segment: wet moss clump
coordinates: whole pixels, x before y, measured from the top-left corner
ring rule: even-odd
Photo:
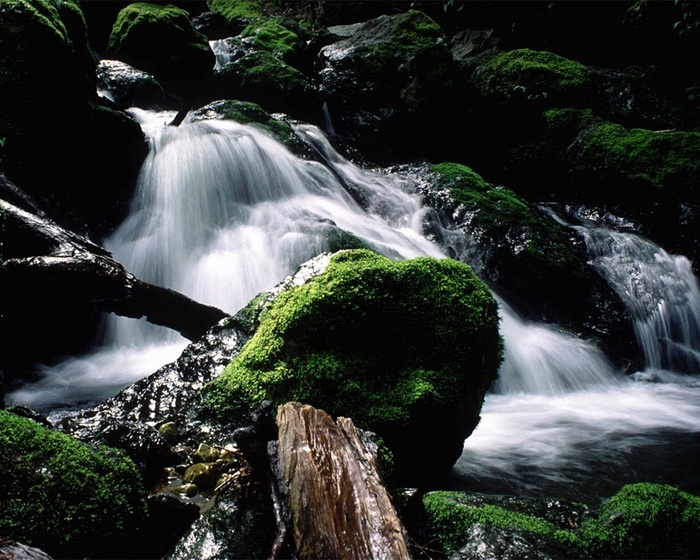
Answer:
[[[296,400],[324,410],[332,416],[350,416],[358,427],[376,432],[386,443],[400,464],[411,456],[413,464],[438,462],[447,452],[450,466],[459,455],[464,438],[476,427],[484,393],[496,377],[501,358],[501,341],[498,329],[497,304],[490,291],[467,265],[452,260],[423,257],[404,261],[394,261],[367,250],[359,249],[335,253],[326,271],[306,284],[285,291],[261,313],[259,326],[253,337],[219,377],[204,388],[205,407],[221,421],[245,424],[254,408],[265,399],[277,405]],[[424,434],[422,458],[416,457],[408,441]]]
[[[211,11],[216,11],[223,15],[229,22],[237,19],[251,19],[263,16],[261,2],[257,0],[207,0],[207,5]]]
[[[52,430],[30,419],[18,416],[6,410],[0,410],[0,470],[3,474],[3,483],[0,487],[0,537],[16,540],[41,549],[53,556],[64,558],[118,558],[131,557],[139,551],[131,550],[132,537],[146,519],[146,494],[135,464],[121,452],[107,447],[91,447],[67,435]]]
[[[431,166],[437,185],[448,188],[452,198],[463,207],[463,211],[470,215],[469,220],[470,229],[493,241],[505,239],[518,240],[518,246],[514,248],[514,255],[521,260],[524,255],[551,269],[569,272],[577,271],[578,260],[565,244],[565,237],[558,227],[534,212],[527,202],[509,189],[492,185],[470,168],[460,164],[446,162]]]
[[[548,101],[554,104],[563,99],[578,98],[579,94],[587,89],[590,83],[587,67],[580,63],[547,51],[538,51],[524,48],[504,52],[496,55],[480,66],[474,75],[473,82],[481,96],[503,100],[511,100]]]
[[[579,543],[574,533],[560,528],[552,522],[539,516],[519,511],[515,508],[489,503],[473,504],[469,494],[447,491],[437,491],[424,495],[423,502],[431,534],[444,552],[459,550],[467,541],[474,525],[479,524],[515,532],[530,534],[560,543],[564,547],[576,548]]]
[[[700,174],[700,132],[664,130],[658,131],[636,128],[628,129],[621,125],[608,122],[600,122],[582,132],[577,145],[579,152],[578,157],[596,164],[606,173],[612,173],[645,186],[645,190],[663,192],[677,196],[691,202],[700,202],[697,178]]]
[[[255,50],[266,52],[281,59],[286,60],[298,50],[300,40],[298,35],[292,31],[286,28],[280,20],[276,18],[260,19],[253,22],[244,29],[240,36],[241,37],[248,40]]]
[[[161,5],[142,2],[137,2],[129,5],[120,11],[110,34],[108,45],[108,51],[118,51],[128,44],[133,43],[135,48],[148,40],[148,36],[155,33],[162,39],[173,39],[180,40],[184,37],[188,38],[192,46],[196,48],[208,48],[208,42],[206,36],[194,29],[191,23],[188,12],[174,5]]]
[[[596,518],[585,521],[581,529],[581,538],[594,557],[651,559],[656,558],[700,558],[700,498],[669,485],[646,483],[625,485],[618,493],[603,503]]]

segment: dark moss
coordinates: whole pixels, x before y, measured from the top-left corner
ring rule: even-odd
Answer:
[[[130,37],[137,33],[139,38],[145,40],[148,33],[158,32],[173,37],[188,37],[195,46],[199,48],[207,44],[207,37],[193,29],[188,12],[174,5],[169,4],[165,5],[142,2],[135,2],[122,9],[118,15],[111,32],[108,45],[108,50],[117,51],[123,48],[126,43],[136,40]]]
[[[512,99],[543,100],[552,97],[557,99],[567,96],[576,96],[580,90],[588,85],[589,80],[587,68],[579,63],[547,51],[537,51],[525,48],[512,50],[498,54],[482,64],[474,75],[473,82],[482,96],[506,100]]]
[[[418,10],[410,10],[392,17],[381,18],[368,22],[358,35],[357,40],[366,36],[366,41],[357,41],[354,57],[358,79],[374,79],[387,86],[392,78],[401,80],[401,73],[415,73],[423,87],[433,86],[442,87],[449,78],[451,56],[447,56],[449,52],[447,38],[444,32],[433,20]],[[438,79],[438,85],[432,82]]]
[[[651,559],[656,558],[700,558],[700,497],[682,491],[672,486],[648,483],[628,484],[602,505],[597,518],[588,520],[581,527],[581,537],[594,557]]]
[[[234,62],[227,64],[221,72],[222,75],[235,76],[239,79],[241,88],[262,88],[276,86],[272,88],[281,91],[304,90],[307,86],[306,78],[297,70],[269,52],[253,52]]]
[[[577,259],[566,246],[565,237],[558,227],[535,213],[527,202],[511,190],[491,185],[469,167],[459,164],[448,162],[431,166],[436,175],[435,180],[436,184],[448,188],[452,198],[463,206],[466,212],[471,214],[470,227],[482,232],[491,240],[517,237],[525,253],[549,268],[571,271],[576,269]]]
[[[136,2],[126,6],[118,14],[109,38],[107,48],[107,56],[127,63],[141,70],[151,73],[168,89],[174,89],[176,93],[188,97],[195,94],[198,83],[209,78],[215,61],[215,57],[204,34],[195,29],[187,11],[171,4],[153,4],[142,2]]]
[[[629,129],[615,123],[601,122],[590,127],[582,133],[579,142],[580,151],[578,157],[588,160],[608,174],[614,174],[646,185],[653,190],[662,191],[690,202],[699,202],[697,178],[700,173],[700,132],[672,131],[674,130],[656,131],[635,128]]]
[[[536,534],[556,541],[568,547],[576,547],[579,543],[575,533],[560,528],[545,519],[493,504],[487,503],[472,505],[461,492],[437,491],[425,495],[422,500],[427,516],[430,531],[442,550],[448,553],[460,549],[468,540],[471,528],[477,523],[504,529]]]
[[[237,19],[251,19],[261,17],[263,14],[261,2],[257,0],[207,0],[208,7],[213,11],[221,13],[229,22]]]
[[[117,558],[132,555],[135,551],[130,550],[129,538],[146,517],[145,493],[138,472],[132,461],[119,451],[105,447],[90,447],[66,435],[49,429],[32,420],[17,416],[8,411],[0,410],[0,469],[3,474],[3,483],[0,487],[0,502],[3,506],[0,516],[0,536],[17,540],[40,548],[57,557],[84,557]]]

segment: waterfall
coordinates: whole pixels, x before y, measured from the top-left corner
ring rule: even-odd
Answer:
[[[698,354],[698,286],[685,259],[669,255],[643,238],[601,230],[586,223],[580,233],[588,240],[592,266],[610,282],[630,308],[649,367],[655,369],[655,376],[622,376],[596,346],[552,325],[528,323],[500,300],[501,325],[506,355],[496,384],[485,398],[480,425],[465,441],[464,452],[453,468],[452,484],[459,489],[582,497],[589,491],[601,496],[628,480],[666,480],[700,492],[693,468],[700,459],[700,383],[695,375],[679,375]],[[191,121],[187,119],[178,127],[167,126],[174,114],[132,110],[150,141],[150,151],[142,168],[129,216],[104,243],[118,261],[139,278],[177,291],[233,314],[260,292],[271,288],[307,260],[350,239],[393,259],[460,254],[463,261],[476,250],[463,239],[448,247],[441,247],[423,235],[428,213],[410,179],[399,174],[362,169],[337,153],[320,130],[310,125],[295,125],[295,132],[319,155],[319,162],[298,157],[256,127],[229,121]],[[6,396],[8,404],[24,404],[40,411],[100,401],[176,358],[188,342],[170,331],[139,320],[107,316],[103,344],[92,353],[42,368],[42,379]],[[455,240],[456,231],[438,237]]]
[[[142,280],[172,289],[233,314],[261,292],[273,287],[304,262],[325,251],[337,250],[346,238],[391,258],[403,259],[426,255],[443,258],[440,248],[421,234],[425,212],[418,195],[410,192],[404,179],[358,168],[335,152],[318,128],[299,124],[296,132],[323,158],[325,163],[299,158],[258,128],[227,120],[185,121],[178,127],[168,126],[175,113],[131,109],[149,139],[150,150],[139,175],[129,215],[103,244],[125,268]],[[178,334],[144,321],[108,315],[104,321],[102,346],[88,356],[73,357],[53,366],[40,366],[41,379],[7,396],[9,402],[17,402],[41,410],[63,405],[84,404],[107,397],[176,358],[188,342]]]
[[[592,387],[607,387],[619,384],[621,380],[610,362],[599,348],[587,341],[561,331],[550,325],[528,323],[521,318],[504,302],[500,300],[501,332],[504,339],[504,361],[499,372],[499,377],[493,389],[493,393],[506,394],[522,393],[544,395],[561,395]]]
[[[576,230],[586,242],[590,265],[611,285],[628,309],[646,365],[644,370],[624,378],[613,372],[602,354],[584,341],[563,338],[549,325],[529,325],[512,316],[502,320],[507,353],[495,391],[486,396],[480,425],[465,442],[464,452],[453,469],[453,484],[458,488],[539,496],[544,493],[577,499],[613,494],[623,482],[662,481],[699,493],[700,484],[692,466],[700,463],[700,378],[696,377],[700,347],[700,300],[697,280],[686,257],[669,254],[649,240],[628,231],[618,231],[579,216],[563,216],[543,206],[556,222]]]
[[[625,304],[633,319],[634,332],[645,359],[646,369],[651,371],[666,370],[684,373],[700,373],[700,287],[689,260],[685,256],[672,255],[650,241],[634,233],[614,231],[606,227],[582,225],[574,227],[585,239],[592,265],[608,282]]]

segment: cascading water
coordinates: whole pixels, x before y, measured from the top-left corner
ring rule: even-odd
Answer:
[[[631,376],[618,375],[599,350],[584,341],[564,336],[547,325],[526,324],[514,317],[504,316],[503,331],[506,344],[505,360],[494,393],[486,397],[481,423],[465,443],[464,453],[453,469],[453,483],[457,486],[497,492],[539,495],[543,493],[577,499],[614,493],[622,483],[650,480],[675,484],[689,491],[700,492],[700,481],[690,466],[700,463],[700,378],[679,372],[698,372],[700,309],[698,282],[686,258],[668,254],[659,247],[635,234],[615,231],[585,219],[572,224],[553,212],[548,212],[557,222],[575,229],[586,242],[591,264],[610,284],[628,308],[647,367]]]
[[[448,254],[466,254],[463,247],[439,247],[422,234],[427,213],[406,177],[361,169],[339,156],[317,128],[301,124],[294,129],[323,158],[324,164],[299,158],[256,128],[229,121],[187,121],[177,127],[167,126],[174,114],[132,110],[150,138],[151,150],[140,176],[130,216],[104,244],[138,278],[182,292],[192,298],[234,313],[260,292],[274,286],[307,259],[335,248],[333,240],[354,238],[386,256],[399,259],[425,255],[443,258]],[[501,301],[502,332],[505,340],[505,359],[499,380],[484,402],[481,423],[465,443],[464,453],[453,469],[454,487],[486,491],[574,496],[604,494],[628,479],[673,481],[689,489],[699,489],[695,473],[672,472],[677,466],[697,464],[700,453],[700,385],[693,376],[666,375],[663,383],[643,383],[617,373],[596,346],[549,325],[529,324]],[[109,316],[106,321],[104,345],[95,352],[46,369],[44,380],[7,396],[8,403],[26,404],[41,411],[105,398],[177,357],[188,341],[144,322]],[[692,281],[668,283],[685,289],[688,311],[670,311],[671,316],[697,314],[697,300],[686,292]],[[666,338],[697,353],[698,345],[692,337],[678,337],[674,326]],[[673,309],[682,298],[677,294],[666,302]],[[664,272],[678,280],[678,267]],[[630,251],[631,261],[639,257]]]
[[[259,129],[226,120],[185,121],[180,127],[167,126],[175,114],[133,110],[132,114],[139,120],[150,141],[150,152],[141,171],[128,218],[103,244],[126,269],[142,280],[181,292],[194,299],[233,314],[260,292],[271,288],[304,262],[325,251],[331,251],[351,237],[382,254],[399,259],[426,255],[442,257],[441,249],[420,234],[424,210],[417,195],[402,190],[399,177],[383,176],[355,167],[334,152],[323,135],[314,127],[299,125],[298,130],[332,166],[299,158]],[[42,368],[42,379],[7,396],[9,402],[21,403],[41,411],[64,405],[85,404],[107,397],[176,358],[188,342],[177,334],[148,323],[109,315],[105,319],[103,344],[95,353],[66,360],[56,366]]]
[[[667,370],[684,373],[700,373],[700,288],[689,260],[683,256],[671,255],[653,243],[636,234],[616,232],[607,228],[575,226],[585,239],[591,259],[591,263],[616,291],[631,313],[636,336],[645,359],[646,370],[657,371]]]

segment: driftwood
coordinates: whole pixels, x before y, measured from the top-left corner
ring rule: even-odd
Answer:
[[[133,318],[145,317],[149,322],[174,329],[190,340],[197,340],[212,326],[228,315],[220,309],[199,303],[177,292],[139,280],[113,259],[108,251],[83,237],[69,231],[40,215],[35,214],[0,199],[0,213],[3,222],[4,256],[2,267],[5,294],[10,296],[8,300],[20,313],[23,306],[40,301],[58,300],[90,305],[94,309]]]
[[[410,559],[405,531],[378,472],[375,446],[356,428],[350,419],[339,417],[336,424],[326,412],[296,402],[291,402],[277,408],[279,458],[296,548],[300,558],[315,559]]]

